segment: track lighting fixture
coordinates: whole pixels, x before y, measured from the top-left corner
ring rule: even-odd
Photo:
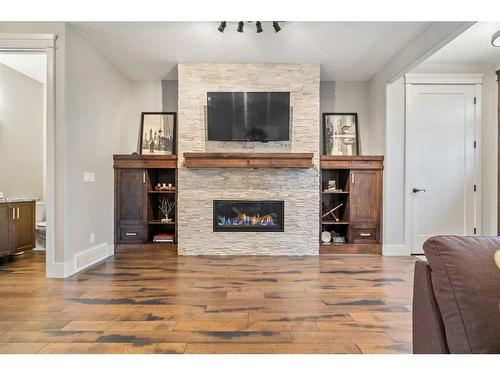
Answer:
[[[262,25],[260,21],[257,21],[256,24],[256,32],[259,33],[263,32],[263,30]]]
[[[262,21],[255,21],[256,31],[256,33],[262,33],[264,30]],[[281,27],[278,22],[285,22],[283,21],[273,21],[272,23],[275,33],[277,33],[281,31]],[[243,34],[244,30],[245,22],[243,21],[238,21],[238,25],[236,31]],[[219,32],[224,33],[225,29],[226,29],[227,23],[226,21],[221,21],[217,29],[218,29]],[[247,22],[251,23],[254,21],[249,21]],[[233,23],[235,22],[231,22],[229,23]]]
[[[222,21],[220,24],[219,28],[218,26],[218,31],[222,33],[223,33],[225,28],[226,28],[226,21]]]

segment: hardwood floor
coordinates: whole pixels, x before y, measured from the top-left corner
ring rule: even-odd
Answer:
[[[0,267],[0,353],[411,353],[411,306],[414,257],[351,256],[323,255],[316,257],[178,257],[152,250],[146,253],[117,254],[89,270],[65,280],[45,279],[44,253],[29,252]]]

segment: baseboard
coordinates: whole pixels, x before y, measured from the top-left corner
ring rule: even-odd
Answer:
[[[385,256],[409,256],[411,255],[409,250],[407,249],[405,245],[388,245],[384,244],[383,246],[382,244],[382,255]]]

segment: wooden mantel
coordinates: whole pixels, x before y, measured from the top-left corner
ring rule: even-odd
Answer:
[[[320,159],[321,168],[326,169],[371,169],[369,170],[378,169],[383,169],[383,164],[384,156],[380,155],[370,155],[348,156],[344,156],[336,155],[334,156],[322,155]]]
[[[184,166],[187,168],[300,168],[304,169],[313,167],[313,153],[184,153]]]
[[[129,155],[113,155],[114,164],[114,168],[177,168],[177,155],[145,155],[131,154]]]

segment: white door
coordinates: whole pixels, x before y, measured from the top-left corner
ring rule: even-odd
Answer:
[[[471,235],[475,233],[476,221],[476,194],[477,186],[475,172],[476,110],[475,85],[425,85],[407,84],[406,121],[406,197],[408,201],[411,252],[415,254],[423,253],[422,246],[426,239],[434,235],[444,234]]]

